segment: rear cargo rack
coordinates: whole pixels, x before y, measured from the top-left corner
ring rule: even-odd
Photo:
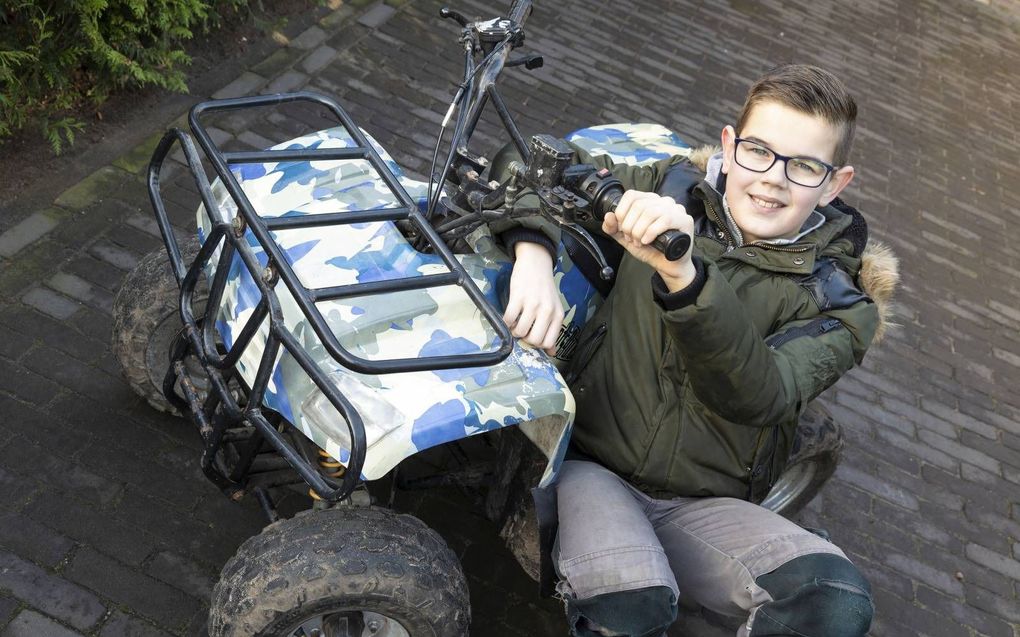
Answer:
[[[190,135],[174,127],[160,140],[148,169],[149,194],[179,288],[184,340],[175,348],[164,388],[167,398],[183,411],[190,411],[206,443],[201,464],[208,477],[235,498],[245,491],[247,469],[228,471],[219,451],[229,433],[240,427],[254,427],[254,432],[241,442],[248,446],[242,457],[254,458],[266,441],[277,449],[322,498],[334,502],[350,495],[359,480],[366,453],[365,429],[360,415],[286,326],[275,287],[282,282],[332,359],[351,371],[372,375],[497,365],[508,357],[514,345],[508,328],[442,239],[436,233],[363,132],[337,102],[315,93],[304,92],[208,101],[192,107],[188,122],[196,140],[237,209],[237,216],[229,219],[215,200],[206,172]],[[461,287],[496,334],[495,349],[475,353],[375,360],[358,357],[341,344],[318,308],[318,302],[453,285]],[[320,288],[305,287],[271,233],[275,231],[382,221],[409,221],[450,272]],[[263,217],[244,192],[230,166],[289,161],[327,161],[332,160],[367,160],[399,205],[361,211],[316,213],[302,216]],[[282,347],[289,353],[348,423],[352,446],[345,473],[340,483],[321,474],[282,434],[279,426],[271,424],[262,402]],[[202,123],[203,115],[251,108],[276,106],[306,101],[329,109],[357,147],[222,152]],[[160,192],[160,174],[164,162],[175,142],[180,144],[212,226],[193,264],[185,264]],[[242,261],[262,298],[225,354],[217,348],[215,325],[234,256]],[[236,376],[233,366],[268,316],[269,332],[258,370],[242,409],[228,386]],[[209,376],[212,389],[205,403],[188,380],[181,360],[190,351],[196,354]],[[209,298],[202,316],[196,317],[193,305],[197,284],[220,247],[215,276],[209,286]],[[269,260],[262,265],[246,238],[249,229]],[[184,401],[174,393],[175,385],[185,392]]]

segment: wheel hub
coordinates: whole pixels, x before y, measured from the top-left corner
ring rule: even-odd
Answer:
[[[146,366],[153,386],[161,388],[163,384],[165,374],[169,364],[169,353],[171,345],[181,330],[181,322],[178,314],[174,312],[164,317],[152,332],[146,348]],[[209,392],[210,386],[206,373],[198,359],[193,355],[188,355],[183,361],[189,376],[200,393],[205,394]]]
[[[380,614],[367,611],[342,611],[325,613],[304,619],[284,633],[288,637],[411,637],[398,621]]]

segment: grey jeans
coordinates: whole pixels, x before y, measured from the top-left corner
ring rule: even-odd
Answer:
[[[684,598],[721,614],[748,617],[736,635],[746,637],[750,632],[757,609],[773,599],[755,580],[799,556],[826,553],[847,558],[838,547],[772,512],[748,502],[731,498],[678,498],[661,501],[650,497],[595,462],[571,461],[564,463],[557,488],[559,527],[553,558],[560,581],[556,590],[564,597],[582,600],[603,594],[662,586],[672,589],[675,599]]]

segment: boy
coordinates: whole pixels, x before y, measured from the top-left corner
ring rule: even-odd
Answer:
[[[837,546],[757,505],[785,465],[800,410],[862,358],[879,326],[878,310],[856,284],[867,232],[862,217],[835,198],[854,178],[848,159],[856,115],[855,101],[836,77],[814,66],[788,65],[771,71],[751,88],[737,124],[721,131],[722,153],[709,160],[703,182],[685,181],[691,166],[678,157],[645,167],[614,166],[613,171],[628,188],[615,213],[607,215],[600,229],[625,249],[612,292],[581,334],[574,360],[577,417],[572,446],[556,489],[559,524],[553,555],[572,635],[660,636],[674,622],[680,595],[719,613],[746,616],[738,636],[858,637],[868,631],[873,611],[868,583]],[[554,346],[562,315],[551,274],[550,241],[534,231],[518,228],[502,235],[517,256],[505,318],[516,336],[545,349]],[[670,227],[696,238],[689,254],[673,263],[648,244]],[[608,168],[609,161],[580,154],[582,161]]]

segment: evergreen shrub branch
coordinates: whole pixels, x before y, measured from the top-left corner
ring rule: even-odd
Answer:
[[[98,107],[115,90],[151,86],[182,92],[187,90],[182,68],[191,62],[181,45],[199,32],[214,26],[222,11],[246,7],[248,0],[8,0],[0,4],[0,141],[27,127],[37,128],[58,154],[63,146],[73,142],[74,134],[82,129],[83,123],[74,118],[70,111],[90,103]]]

